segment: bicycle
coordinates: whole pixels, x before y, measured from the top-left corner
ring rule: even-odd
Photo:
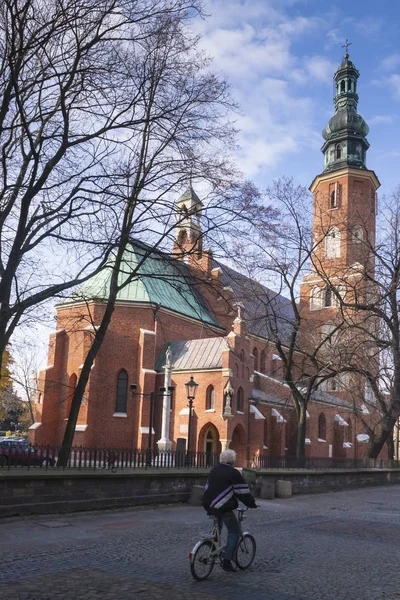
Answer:
[[[202,536],[202,540],[197,543],[189,554],[191,574],[196,580],[200,581],[206,579],[212,571],[215,563],[218,558],[222,564],[224,556],[225,546],[221,542],[221,533],[217,517],[209,517],[213,519],[213,529],[211,534]],[[254,538],[250,533],[242,531],[242,521],[246,518],[244,514],[249,508],[237,508],[240,531],[240,537],[236,551],[235,560],[235,564],[240,570],[244,570],[250,567],[255,557],[256,551],[256,543]]]

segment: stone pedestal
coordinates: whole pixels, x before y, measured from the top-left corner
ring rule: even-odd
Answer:
[[[172,441],[168,439],[169,440],[160,439],[157,443],[158,450],[163,452],[170,451],[171,451],[172,447]]]
[[[260,492],[260,498],[265,499],[274,499],[275,497],[275,484],[271,482],[266,482],[262,484]]]
[[[279,498],[290,498],[292,495],[292,485],[291,481],[280,480],[276,480],[276,497]]]

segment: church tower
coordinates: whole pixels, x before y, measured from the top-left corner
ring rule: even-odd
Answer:
[[[190,185],[186,191],[176,202],[176,215],[177,223],[175,233],[174,249],[173,251],[176,256],[188,262],[191,257],[201,258],[202,249],[202,240],[201,219],[203,204],[191,185]]]
[[[369,129],[365,121],[357,112],[358,101],[357,86],[359,72],[349,58],[347,43],[346,52],[341,63],[334,76],[335,93],[334,100],[335,113],[322,132],[325,141],[321,149],[324,155],[324,171],[315,178],[310,187],[314,197],[313,232],[312,242],[314,247],[312,273],[304,278],[301,294],[303,303],[308,301],[310,311],[335,307],[335,294],[322,282],[328,279],[342,291],[345,286],[345,279],[356,269],[359,273],[364,269],[372,275],[374,268],[374,262],[371,250],[375,242],[375,226],[377,202],[377,190],[380,184],[374,172],[366,167],[366,156],[369,145],[366,137]]]

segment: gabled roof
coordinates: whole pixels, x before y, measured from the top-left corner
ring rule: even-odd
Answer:
[[[230,287],[233,292],[233,298],[234,302],[240,302],[244,308],[244,318],[248,332],[254,335],[274,340],[277,331],[280,338],[283,343],[288,343],[294,320],[293,308],[289,299],[273,291],[254,280],[244,275],[221,263],[214,261],[213,268],[221,268],[222,276],[222,283],[224,287]]]
[[[117,301],[137,303],[147,303],[160,306],[175,312],[215,326],[220,326],[197,288],[195,279],[186,264],[173,258],[168,254],[156,250],[141,242],[135,241],[126,251],[121,272],[118,281],[123,284],[137,269],[137,275],[121,289],[117,297]],[[106,267],[98,274],[86,282],[66,303],[82,301],[82,299],[103,301],[107,299],[110,282],[112,261],[110,261],[110,268]],[[145,258],[143,264],[138,268],[139,263]]]
[[[222,351],[228,348],[226,338],[222,337],[216,337],[212,338],[198,339],[186,341],[174,342],[169,344],[171,349],[171,362],[173,370],[202,370],[222,368]],[[157,360],[155,370],[162,371],[166,361],[166,357],[167,343],[161,352]]]

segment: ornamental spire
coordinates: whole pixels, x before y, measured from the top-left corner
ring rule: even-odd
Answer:
[[[349,59],[348,47],[353,44],[350,41],[349,43],[347,37],[345,43],[342,47],[346,48],[345,54],[344,55],[344,59],[347,60]]]
[[[350,166],[354,168],[366,169],[366,151],[370,147],[366,137],[369,130],[368,126],[364,120],[357,112],[358,103],[357,84],[360,73],[349,59],[348,47],[352,44],[346,38],[344,57],[334,76],[335,88],[334,104],[335,114],[322,132],[325,142],[321,150],[324,154],[324,173]]]

